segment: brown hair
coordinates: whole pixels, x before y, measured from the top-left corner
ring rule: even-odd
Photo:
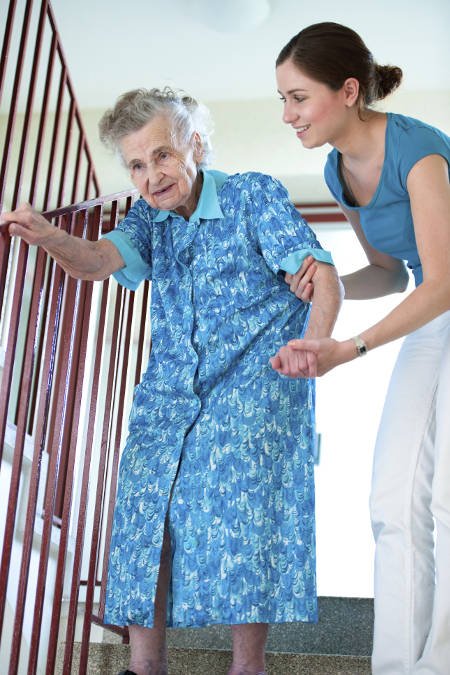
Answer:
[[[399,67],[390,65],[380,66],[374,60],[372,54],[358,34],[348,27],[332,22],[325,22],[312,25],[302,30],[290,40],[280,52],[276,61],[277,67],[289,59],[309,77],[328,86],[333,90],[339,90],[347,78],[353,77],[358,80],[360,89],[358,103],[360,111],[374,101],[383,99],[400,85],[402,78],[402,71]]]

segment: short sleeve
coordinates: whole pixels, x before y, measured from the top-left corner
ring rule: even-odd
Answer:
[[[449,164],[450,156],[450,139],[437,129],[423,123],[418,123],[403,129],[403,134],[399,134],[399,146],[397,150],[398,162],[401,183],[405,189],[409,173],[415,164],[426,156],[434,154],[440,155],[444,157]]]
[[[312,230],[292,203],[284,186],[278,181],[268,176],[259,175],[253,187],[253,197],[256,210],[257,224],[257,235],[262,254],[268,265],[275,274],[282,270],[293,274],[297,271],[303,261],[308,255],[312,255],[315,259],[333,265],[331,254],[323,249]]]
[[[102,237],[111,241],[117,248],[124,262],[124,267],[114,273],[114,278],[122,285],[132,290],[136,289],[143,280],[151,279],[152,263],[151,239],[152,235],[152,222],[150,210],[146,202],[140,198],[115,229]]]

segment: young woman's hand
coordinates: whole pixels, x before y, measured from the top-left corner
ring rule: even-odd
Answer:
[[[286,273],[285,278],[286,283],[288,283],[291,291],[300,299],[305,302],[309,302],[313,299],[314,289],[313,277],[317,269],[317,264],[311,255],[306,257],[299,269],[294,275]]]
[[[357,351],[353,340],[338,341],[332,338],[324,337],[325,338],[305,339],[297,339],[291,340],[287,343],[287,347],[296,353],[300,353],[303,359],[305,351],[312,358],[312,354],[315,358],[315,376],[321,376],[339,365],[352,360],[357,357]]]
[[[321,376],[339,365],[352,360],[357,357],[357,351],[353,340],[338,341],[332,338],[296,339],[290,341],[278,351],[276,355],[270,359],[271,367],[281,374],[295,378],[311,378]]]
[[[317,357],[313,350],[309,351],[301,349],[295,349],[288,344],[280,348],[276,355],[269,359],[272,368],[282,375],[293,378],[314,378],[317,374]]]

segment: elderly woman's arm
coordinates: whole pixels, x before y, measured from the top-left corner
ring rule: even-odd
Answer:
[[[317,262],[315,271],[312,280],[315,291],[308,324],[305,334],[305,338],[325,337],[329,337],[333,330],[344,296],[343,286],[339,278],[336,268],[332,265],[325,263]]]
[[[342,283],[340,281],[335,267],[326,263],[316,262],[314,272],[311,280],[314,285],[314,300],[312,304],[310,315],[305,337],[311,339],[329,337],[334,327],[344,296]],[[272,367],[281,374],[293,377],[315,376],[317,369],[317,357],[313,352],[297,351],[288,345],[282,347],[276,355],[270,359]]]
[[[103,280],[119,269],[124,265],[122,258],[114,244],[108,240],[90,241],[73,236],[55,227],[38,212],[28,204],[23,204],[14,211],[3,213],[0,217],[0,225],[8,227],[9,234],[21,237],[27,244],[40,246],[47,251],[68,274],[76,278],[87,280]]]

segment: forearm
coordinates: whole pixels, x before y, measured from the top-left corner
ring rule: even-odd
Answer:
[[[14,211],[1,214],[0,219],[0,225],[7,228],[10,235],[20,237],[30,245],[39,246],[48,252],[65,271],[73,277],[88,280],[102,280],[123,266],[123,261],[118,250],[113,243],[105,239],[97,241],[88,241],[72,235],[56,227],[28,204],[23,204]]]
[[[408,285],[409,277],[404,265],[400,265],[394,270],[385,268],[371,264],[353,273],[341,276],[341,280],[344,286],[346,299],[356,300],[371,299],[385,296],[390,294],[404,291]]]
[[[305,338],[310,338],[329,337],[332,333],[343,299],[343,288],[341,284],[336,269],[331,265],[323,264],[319,266],[314,279],[314,295],[308,325],[305,334]]]
[[[111,243],[104,241],[89,241],[70,235],[63,231],[56,228],[53,234],[44,241],[41,245],[70,276],[86,280],[102,280],[106,278],[114,271],[121,265],[111,265],[110,254],[114,252],[110,249]]]
[[[369,328],[359,333],[369,351],[408,334],[424,325],[450,309],[450,280],[447,273],[431,280],[425,281],[420,285],[393,310],[381,320]],[[316,358],[313,375],[322,375],[338,365],[348,362],[358,357],[358,351],[352,338],[340,342],[330,338],[325,337],[321,339],[291,340],[287,346],[297,352],[311,352]],[[311,376],[309,370],[305,373],[300,376]]]
[[[418,329],[444,312],[450,309],[450,283],[425,282],[419,286],[387,315],[377,323],[359,334],[364,341],[369,352],[378,347],[405,336]],[[334,346],[333,366],[350,361],[359,356],[352,338],[339,342]]]
[[[424,281],[385,317],[373,326],[360,333],[366,343],[369,350],[385,344],[391,341],[402,337],[421,327],[441,314],[450,309],[450,281]]]

